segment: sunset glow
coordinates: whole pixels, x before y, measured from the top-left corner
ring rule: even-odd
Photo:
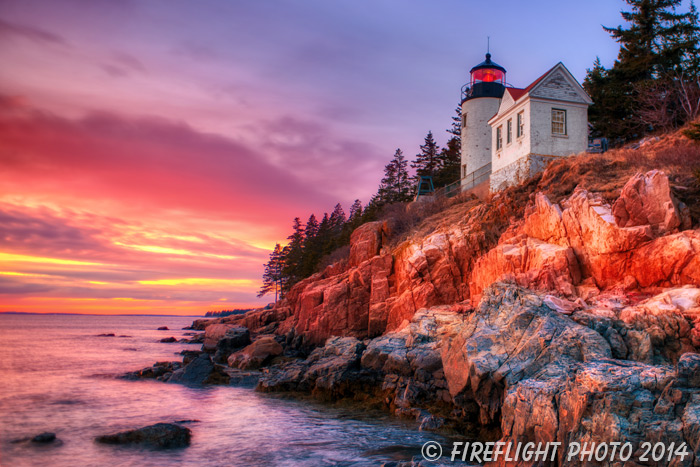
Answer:
[[[617,51],[599,24],[606,16],[617,22],[618,5],[600,1],[565,12],[582,20],[576,32],[562,24],[567,36],[532,55],[513,33],[495,36],[508,27],[487,12],[489,8],[448,1],[438,9],[424,2],[405,9],[402,2],[380,2],[369,7],[353,2],[164,2],[9,1],[0,4],[0,54],[4,65],[0,77],[0,311],[39,312],[200,314],[208,310],[262,306],[271,298],[256,298],[263,265],[276,242],[285,243],[294,216],[322,215],[340,201],[346,210],[357,197],[365,204],[376,189],[385,164],[398,146],[411,158],[429,129],[442,145],[470,65],[482,59],[487,37],[516,84],[527,83],[565,54],[571,70],[581,79],[595,54],[610,62]],[[556,30],[532,31],[529,44],[555,36]],[[465,29],[460,19],[468,13],[486,18]],[[424,31],[418,25],[422,20],[445,26]],[[556,1],[540,15],[560,15]],[[517,2],[505,2],[525,15],[531,10]],[[578,38],[586,36],[586,52]]]

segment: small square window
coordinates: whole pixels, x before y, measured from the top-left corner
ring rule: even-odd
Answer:
[[[510,144],[512,141],[512,119],[509,119],[507,122],[507,137],[506,135],[507,144]]]
[[[496,148],[497,150],[501,150],[503,146],[503,140],[502,135],[503,129],[502,125],[497,128],[496,135]]]
[[[516,130],[518,138],[523,136],[524,134],[524,111],[522,111],[517,114],[517,130]]]
[[[558,109],[553,108],[551,112],[552,132],[553,135],[567,135],[566,120],[566,110]]]

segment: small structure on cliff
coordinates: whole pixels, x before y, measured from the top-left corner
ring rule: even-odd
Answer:
[[[462,89],[462,109],[461,190],[472,190],[483,193],[497,191],[526,179],[540,171],[554,158],[563,157],[585,151],[588,144],[588,107],[593,102],[561,61],[525,88],[516,88],[506,84],[506,69],[491,60],[491,55],[487,52],[486,60],[470,69],[470,81]]]

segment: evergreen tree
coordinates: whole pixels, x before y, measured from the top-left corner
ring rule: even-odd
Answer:
[[[297,282],[304,277],[303,272],[304,246],[304,227],[297,216],[293,223],[293,233],[288,237],[289,243],[284,249],[284,261],[283,274],[285,278],[283,285],[283,291],[287,291]]]
[[[261,297],[274,291],[275,297],[275,303],[277,303],[279,295],[282,290],[285,277],[284,274],[284,259],[285,255],[279,243],[278,243],[271,254],[268,262],[264,265],[263,284],[257,296]]]
[[[458,105],[455,110],[455,114],[452,118],[452,124],[450,128],[445,131],[451,135],[450,139],[448,142],[448,147],[451,144],[455,147],[458,154],[461,152],[461,142],[462,120],[462,112],[461,105]]]
[[[342,230],[343,227],[346,222],[346,216],[344,210],[339,202],[335,207],[329,218],[330,228],[331,231],[334,236],[338,236]]]
[[[308,220],[304,229],[304,247],[306,248],[313,240],[316,236],[318,232],[319,225],[317,220],[314,214],[311,214]]]
[[[416,155],[416,159],[411,164],[412,168],[416,169],[416,176],[432,176],[440,169],[439,148],[433,137],[433,135],[430,130],[424,140],[424,144],[420,146],[421,152]]]
[[[681,53],[681,71],[688,75],[692,79],[697,80],[700,76],[700,16],[694,2],[691,1],[687,20],[678,33],[678,37],[677,42],[683,45],[683,49]]]
[[[362,212],[363,208],[361,201],[357,198],[351,206],[348,222],[352,223],[362,216]]]
[[[628,123],[633,112],[632,101],[626,97],[630,91],[627,85],[614,78],[610,71],[601,65],[600,59],[596,58],[593,68],[587,70],[587,75],[582,85],[594,103],[589,109],[589,121],[593,124],[593,136],[605,136],[612,141],[623,140],[633,130]],[[633,125],[637,124],[633,118]]]
[[[317,262],[320,257],[318,241],[319,224],[314,214],[311,214],[306,224],[304,231],[304,236],[303,247],[300,270],[300,278],[305,278],[309,276],[314,272]]]
[[[382,204],[389,204],[399,202],[404,202],[410,200],[412,196],[413,185],[409,177],[407,167],[408,163],[403,156],[401,149],[397,149],[391,161],[385,167],[385,174],[381,181],[377,196],[377,201]]]
[[[315,266],[322,256],[331,252],[331,246],[333,238],[333,233],[331,224],[329,216],[326,212],[319,225],[319,230],[317,236],[318,240],[316,244],[316,248],[318,249],[318,256]]]
[[[618,57],[612,69],[607,70],[597,61],[589,71],[584,84],[594,102],[590,112],[590,120],[597,133],[618,141],[630,140],[655,129],[650,119],[639,118],[640,111],[649,115],[649,109],[659,109],[658,121],[666,121],[675,116],[678,99],[660,103],[653,99],[657,97],[667,101],[675,86],[674,75],[697,67],[698,43],[698,16],[694,4],[687,13],[676,12],[683,0],[625,0],[631,7],[631,11],[622,11],[621,14],[628,27],[604,28],[621,45]]]
[[[460,172],[461,160],[460,143],[457,138],[451,138],[448,142],[446,147],[442,149],[439,155],[440,163],[440,167],[433,178],[434,186],[437,188],[451,184],[460,180]]]
[[[331,253],[339,247],[343,245],[344,238],[343,233],[347,221],[345,213],[340,203],[337,203],[328,220],[328,232],[324,239],[322,244],[319,245],[321,251],[321,255],[323,256]]]

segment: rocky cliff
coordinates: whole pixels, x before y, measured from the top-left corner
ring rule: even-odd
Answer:
[[[452,428],[480,439],[526,442],[623,441],[640,448],[642,441],[685,443],[693,454],[673,465],[700,465],[700,236],[696,214],[699,201],[685,191],[685,204],[663,171],[632,174],[602,194],[581,186],[544,190],[555,175],[566,181],[561,165],[553,164],[539,179],[501,193],[486,202],[468,198],[429,218],[406,239],[397,243],[390,221],[364,224],[352,234],[349,259],[296,284],[278,306],[233,317],[195,322],[194,327],[205,330],[205,350],[214,354],[214,360],[242,370],[264,367],[257,388],[262,391],[305,391],[327,398],[350,398],[386,407],[400,416],[416,417],[424,429]],[[576,465],[559,456],[551,465]]]
[[[411,238],[392,250],[382,247],[389,230],[387,223],[376,222],[363,225],[352,234],[350,257],[346,268],[330,268],[297,284],[278,308],[287,318],[280,326],[279,332],[292,334],[307,344],[320,345],[332,336],[374,337],[397,329],[420,309],[443,304],[466,306],[478,303],[483,290],[496,281],[507,279],[533,290],[549,291],[585,306],[603,291],[620,290],[648,295],[664,288],[700,283],[700,232],[692,229],[688,208],[673,197],[667,177],[661,172],[653,171],[631,177],[612,206],[599,195],[580,188],[559,203],[554,203],[543,193],[536,193],[521,218],[510,223],[497,242],[490,241],[484,229],[484,217],[498,215],[499,205],[511,201],[495,199],[492,205],[471,202],[457,208],[464,214],[457,222],[444,223],[422,238]]]

